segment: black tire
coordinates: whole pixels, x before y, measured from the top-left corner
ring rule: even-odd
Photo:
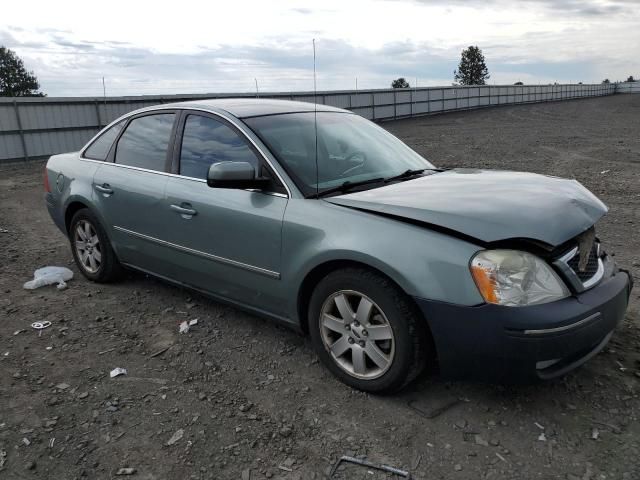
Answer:
[[[394,283],[387,278],[375,272],[361,268],[347,268],[330,273],[318,283],[311,297],[308,313],[310,335],[315,349],[322,362],[344,383],[359,390],[375,393],[393,393],[403,388],[416,378],[424,368],[428,358],[432,358],[432,345],[428,328],[422,316],[408,296]],[[352,299],[357,302],[358,294],[362,294],[376,304],[377,309],[382,313],[392,330],[395,344],[391,358],[390,365],[375,378],[360,378],[342,368],[326,346],[322,331],[334,333],[321,327],[320,319],[323,307],[332,306],[332,298],[341,291],[358,293]],[[344,353],[347,363],[351,353]],[[367,363],[376,367],[368,357]]]
[[[115,281],[121,277],[123,269],[118,260],[107,235],[104,229],[95,215],[88,208],[84,208],[77,211],[72,218],[69,229],[69,237],[72,253],[76,264],[81,273],[88,279],[95,282],[104,283]],[[86,265],[80,257],[81,254],[76,247],[76,234],[79,224],[86,225],[87,222],[90,225],[98,239],[99,242],[96,249],[100,254],[100,261],[96,268],[92,272],[91,265]]]

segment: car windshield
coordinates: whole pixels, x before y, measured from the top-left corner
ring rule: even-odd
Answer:
[[[333,189],[347,182],[353,183],[396,176],[410,170],[431,169],[435,167],[394,136],[375,124],[355,114],[335,112],[307,112],[247,118],[245,122],[269,148],[305,195],[310,195]],[[367,188],[381,186],[381,182],[368,184]],[[316,165],[316,148],[317,152],[317,170]],[[314,119],[317,114],[317,125]]]

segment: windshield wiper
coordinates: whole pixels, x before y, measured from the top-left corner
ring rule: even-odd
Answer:
[[[332,193],[339,192],[347,192],[347,191],[357,187],[370,184],[383,182],[385,180],[383,176],[378,178],[375,178],[356,182],[346,181],[340,185],[321,191],[316,194],[312,194],[305,196],[308,198],[321,197]]]
[[[410,178],[410,177],[418,175],[422,173],[427,170],[431,170],[429,169],[426,168],[422,169],[414,169],[416,170],[409,169],[399,174],[385,179],[384,182],[387,183],[397,180]]]

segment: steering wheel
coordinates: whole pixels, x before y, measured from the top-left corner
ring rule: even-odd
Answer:
[[[341,177],[344,177],[356,170],[364,166],[366,162],[366,156],[363,152],[359,151],[353,153],[346,158],[345,161],[347,163],[359,162],[357,164],[347,169],[338,175]]]

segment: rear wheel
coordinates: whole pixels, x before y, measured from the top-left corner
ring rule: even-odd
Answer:
[[[112,248],[108,238],[103,228],[97,218],[89,209],[83,208],[75,213],[70,223],[69,236],[72,251],[76,264],[83,275],[90,280],[97,282],[110,282],[120,277],[122,269]]]
[[[423,370],[429,344],[425,326],[419,313],[408,297],[389,279],[366,269],[349,268],[331,273],[318,284],[312,296],[309,309],[310,332],[315,349],[325,365],[344,383],[361,390],[380,393],[397,391],[413,380]]]

